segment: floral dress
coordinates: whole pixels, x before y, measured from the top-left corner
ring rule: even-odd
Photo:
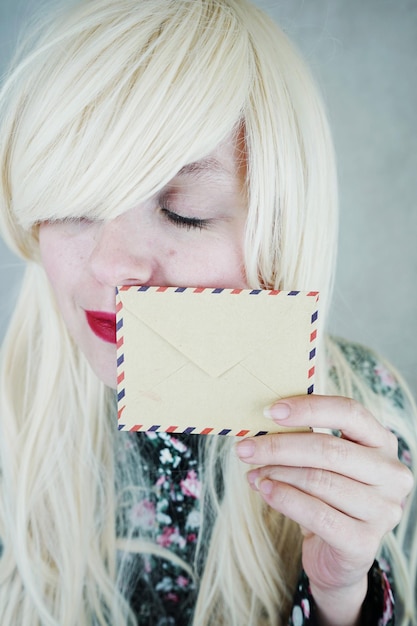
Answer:
[[[157,545],[174,553],[185,563],[193,563],[200,522],[199,502],[201,487],[198,470],[197,435],[171,435],[164,433],[136,433],[141,439],[141,451],[145,464],[145,470],[151,477],[153,487],[150,495],[134,504],[129,513],[135,526],[142,531],[149,531]],[[140,626],[184,626],[191,624],[197,592],[191,573],[178,563],[152,556],[144,556],[141,569],[143,573],[137,583],[132,604]],[[388,560],[382,559],[380,565],[376,560],[368,575],[368,593],[363,607],[362,622],[368,626],[394,626],[394,600]],[[376,393],[389,397],[398,409],[403,410],[403,399],[400,387],[390,373],[374,356],[361,346],[338,340],[339,346],[348,362],[367,382]],[[317,622],[315,606],[306,574],[302,571],[295,591],[293,605],[287,626],[315,626]],[[404,442],[399,440],[400,460],[410,465],[410,456]]]
[[[188,564],[193,563],[200,524],[200,512],[199,501],[201,490],[201,484],[198,474],[198,453],[195,435],[173,435],[149,432],[136,434],[141,438],[141,453],[146,465],[144,469],[152,478],[153,488],[147,498],[139,501],[130,510],[131,520],[143,532],[149,531],[155,543],[162,548],[170,550]],[[190,624],[196,599],[196,589],[191,575],[183,567],[167,559],[160,559],[154,556],[144,556],[142,566],[142,578],[138,581],[132,604],[140,626],[180,626]],[[154,597],[149,599],[149,590],[154,590]]]

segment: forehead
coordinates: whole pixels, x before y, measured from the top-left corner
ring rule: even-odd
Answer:
[[[235,131],[229,135],[208,155],[198,160],[187,164],[181,168],[177,175],[178,178],[200,181],[215,181],[220,183],[229,181],[233,179],[243,180],[246,175],[246,154],[243,130]]]

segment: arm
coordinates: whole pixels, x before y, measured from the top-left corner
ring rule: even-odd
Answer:
[[[272,434],[240,442],[237,447],[241,461],[262,466],[248,473],[248,480],[270,506],[300,524],[304,535],[302,556],[304,569],[308,577],[317,612],[318,623],[322,626],[356,626],[361,623],[361,613],[368,590],[368,575],[384,535],[398,524],[402,514],[402,502],[411,489],[413,484],[411,472],[397,459],[397,438],[386,429],[360,404],[350,399],[330,396],[309,396],[288,399],[273,406],[270,417],[283,425],[298,426],[308,424],[313,427],[340,431],[343,436],[337,437],[319,432]]]

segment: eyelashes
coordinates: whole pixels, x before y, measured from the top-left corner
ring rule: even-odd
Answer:
[[[188,230],[196,229],[199,230],[207,229],[210,225],[211,220],[207,219],[203,219],[191,217],[186,217],[173,212],[166,208],[162,207],[161,210],[166,220],[167,220],[176,226],[180,228],[184,228]]]

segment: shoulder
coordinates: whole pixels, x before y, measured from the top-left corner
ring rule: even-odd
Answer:
[[[329,337],[327,345],[329,364],[329,376],[337,386],[341,386],[343,382],[340,378],[349,374],[354,385],[353,389],[358,395],[365,388],[377,396],[386,398],[393,406],[400,410],[405,410],[407,403],[407,389],[392,366],[381,356],[366,346],[338,337]]]
[[[399,444],[399,458],[410,468],[413,464],[411,459],[417,455],[416,425],[417,416],[415,402],[409,389],[396,370],[381,356],[369,348],[357,343],[337,337],[328,337],[326,341],[329,381],[331,388],[331,393],[339,394],[356,399],[372,412],[384,425],[392,430],[397,436]]]

